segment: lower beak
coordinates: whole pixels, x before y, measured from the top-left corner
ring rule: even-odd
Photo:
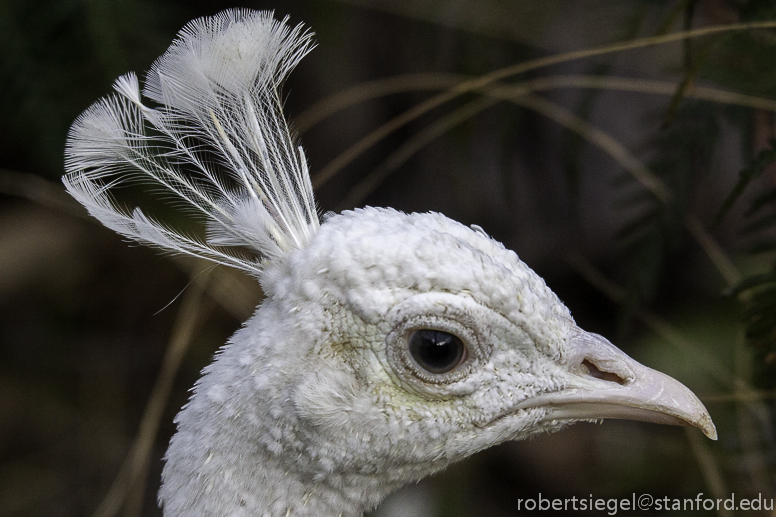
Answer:
[[[611,418],[637,420],[672,425],[691,425],[697,427],[712,440],[718,439],[716,429],[706,408],[690,390],[678,381],[662,373],[642,365],[622,352],[603,337],[581,331],[571,339],[571,353],[568,357],[568,366],[572,379],[567,388],[557,392],[540,394],[520,403],[516,409],[543,407],[549,410],[544,420],[594,420]]]

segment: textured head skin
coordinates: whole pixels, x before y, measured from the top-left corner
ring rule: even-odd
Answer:
[[[229,477],[246,481],[243,492],[253,498],[262,490],[249,481],[254,477],[261,486],[269,481],[252,467],[251,455],[264,465],[277,463],[281,470],[295,470],[303,480],[353,491],[354,501],[337,501],[357,514],[373,505],[393,489],[497,443],[520,438],[558,426],[540,423],[544,408],[512,412],[515,404],[537,393],[563,387],[568,370],[563,367],[564,349],[575,327],[567,308],[516,255],[485,235],[437,214],[404,214],[393,210],[368,208],[328,218],[309,246],[269,269],[262,281],[268,297],[255,316],[235,335],[198,385],[191,403],[178,418],[179,430],[169,450],[161,499],[168,515],[189,515],[199,502],[190,478],[221,479],[231,470]],[[433,376],[414,364],[407,352],[407,335],[415,328],[434,328],[454,333],[464,340],[469,358],[451,373]],[[203,448],[203,434],[213,445]],[[211,463],[219,475],[208,475]],[[280,507],[270,515],[286,514]]]
[[[309,245],[267,269],[262,281],[268,298],[247,325],[234,336],[198,384],[191,402],[178,417],[179,430],[169,448],[160,499],[167,515],[358,515],[377,504],[388,492],[492,445],[555,429],[574,419],[546,419],[552,407],[517,408],[525,401],[570,387],[597,387],[608,382],[592,377],[568,362],[576,357],[573,341],[580,333],[566,308],[536,275],[510,251],[484,234],[436,214],[404,214],[393,210],[368,208],[329,217]],[[467,348],[467,358],[449,374],[430,374],[413,361],[406,344],[412,331],[423,327],[441,330],[460,336]]]
[[[279,85],[312,45],[309,32],[274,19],[272,13],[236,9],[190,22],[150,71],[143,91],[133,72],[116,80],[115,94],[97,101],[74,122],[68,137],[64,183],[68,191],[105,225],[133,240],[236,267],[258,277],[268,297],[252,318],[230,340],[196,386],[191,401],[177,417],[178,431],[169,446],[159,498],[167,517],[262,516],[356,516],[377,504],[389,491],[494,444],[556,429],[579,419],[626,418],[697,425],[711,438],[717,437],[706,409],[689,390],[673,379],[638,364],[602,338],[577,328],[563,304],[525,264],[479,229],[467,228],[438,214],[404,214],[393,210],[368,208],[330,217],[320,226],[304,152],[291,139],[283,114]],[[115,202],[111,189],[142,178],[149,192],[171,197],[207,228],[203,239],[176,230],[136,207],[130,211]],[[452,361],[440,368],[434,361],[453,350]],[[143,95],[156,102],[155,107],[144,104]]]
[[[298,308],[307,304],[323,307],[323,320],[315,322],[310,332],[326,328],[311,353],[343,364],[335,369],[353,376],[357,394],[368,397],[370,429],[362,431],[391,442],[391,458],[399,465],[403,464],[396,451],[407,450],[406,463],[450,462],[506,439],[520,439],[542,428],[518,432],[513,425],[508,433],[487,424],[509,412],[515,403],[537,393],[563,385],[565,347],[575,327],[568,310],[537,275],[518,259],[517,255],[489,237],[438,214],[404,214],[393,210],[368,208],[329,218],[312,244],[289,261],[290,270],[278,275],[279,282],[273,286],[271,272],[266,285],[271,297],[294,300]],[[425,328],[443,330],[459,336],[466,343],[468,359],[450,373],[433,375],[416,365],[406,350],[410,332]],[[342,399],[328,401],[313,391],[299,393],[298,408],[315,425],[333,424],[339,437],[344,426],[359,431],[367,415],[343,411]],[[534,422],[528,413],[520,415],[529,428]]]

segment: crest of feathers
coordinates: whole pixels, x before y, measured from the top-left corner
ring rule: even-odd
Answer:
[[[195,20],[184,27],[166,53],[153,64],[141,94],[138,78],[133,72],[119,78],[114,85],[115,93],[95,103],[78,118],[69,131],[65,160],[67,173],[63,180],[68,191],[106,226],[131,239],[173,251],[195,255],[257,275],[261,274],[264,260],[274,260],[306,245],[320,226],[303,149],[294,144],[282,112],[279,88],[290,71],[313,47],[310,32],[273,19],[272,13],[230,9],[216,16]],[[128,210],[118,205],[112,194],[115,188],[137,180],[155,186],[149,190],[174,199],[204,223],[206,230],[204,238],[189,236],[152,218],[139,208]],[[143,97],[151,100],[156,106],[144,105]]]

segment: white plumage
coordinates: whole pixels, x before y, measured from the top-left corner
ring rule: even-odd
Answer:
[[[272,260],[307,244],[319,226],[304,153],[293,145],[282,111],[277,89],[289,72],[311,48],[310,34],[272,19],[271,14],[237,10],[194,21],[182,30],[177,41],[152,65],[142,94],[163,107],[154,109],[143,104],[137,78],[133,72],[116,80],[114,87],[118,94],[97,102],[78,118],[69,132],[66,156],[67,175],[64,179],[67,190],[106,226],[130,238],[168,249],[194,254],[256,274],[262,270],[258,255]],[[171,195],[208,225],[206,243],[181,234],[157,222],[136,209],[131,214],[118,209],[109,197],[109,190],[130,179],[156,184],[164,195]],[[230,247],[244,247],[256,254],[251,257],[229,252]]]
[[[292,143],[277,91],[288,73],[312,46],[308,31],[273,20],[271,13],[233,10],[191,22],[150,71],[142,94],[159,107],[144,102],[134,73],[117,80],[114,95],[96,103],[75,121],[68,137],[65,182],[68,191],[105,225],[134,240],[237,267],[259,278],[267,299],[206,370],[189,403],[177,417],[178,430],[168,449],[159,498],[166,516],[357,515],[377,504],[388,492],[494,444],[557,429],[576,420],[627,418],[696,425],[712,438],[717,435],[706,410],[690,391],[673,379],[638,364],[602,338],[577,328],[567,308],[517,256],[476,228],[471,229],[435,213],[409,215],[390,209],[366,208],[329,216],[319,223],[303,150]],[[142,209],[122,210],[110,192],[132,180],[149,184],[148,194],[168,198],[201,224],[200,238],[159,222]]]

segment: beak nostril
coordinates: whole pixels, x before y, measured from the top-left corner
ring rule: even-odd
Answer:
[[[601,370],[598,366],[588,359],[587,358],[583,360],[582,364],[587,370],[589,374],[593,377],[610,382],[613,382],[622,385],[626,385],[627,381],[618,375],[614,373],[606,371]]]

